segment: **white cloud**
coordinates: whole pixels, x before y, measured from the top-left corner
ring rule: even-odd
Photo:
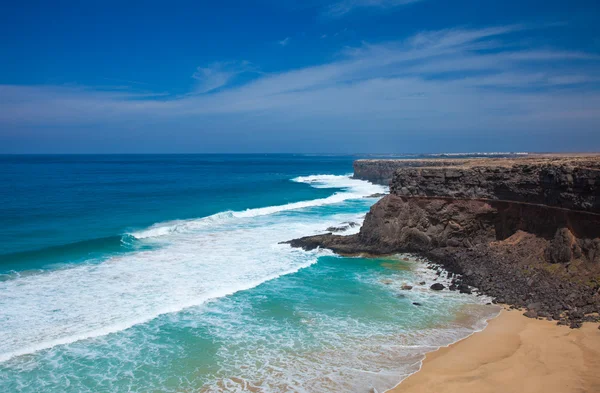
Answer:
[[[421,33],[402,41],[363,45],[343,52],[337,61],[271,74],[264,74],[245,84],[230,85],[235,76],[254,69],[249,63],[218,63],[198,70],[194,77],[198,80],[197,92],[212,93],[150,98],[138,93],[123,91],[99,91],[81,88],[41,86],[0,86],[0,124],[16,126],[82,124],[112,124],[133,119],[149,123],[158,120],[202,128],[202,124],[219,124],[220,129],[230,128],[243,118],[245,127],[260,129],[271,127],[279,133],[313,130],[324,135],[342,130],[365,137],[374,132],[402,133],[451,131],[492,133],[507,129],[534,132],[542,130],[587,129],[600,126],[600,86],[600,58],[591,54],[516,45],[513,39],[505,46],[502,39],[507,35],[524,29],[521,25],[479,29],[455,29]]]
[[[197,82],[195,92],[198,93],[207,93],[225,86],[233,80],[237,76],[241,74],[254,71],[252,64],[246,61],[239,62],[217,62],[212,64],[207,67],[198,67],[196,71],[192,76]]]
[[[282,40],[278,41],[278,44],[282,46],[287,46],[289,43],[291,39],[289,38],[291,37],[287,37]]]

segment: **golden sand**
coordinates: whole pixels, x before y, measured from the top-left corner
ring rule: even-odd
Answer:
[[[486,329],[450,346],[428,354],[420,371],[408,378],[389,392],[396,393],[513,393],[600,393],[600,331],[597,324],[586,323],[581,329],[572,329],[562,326],[557,326],[555,322],[530,319],[522,316],[522,312],[503,310],[498,317],[490,321]]]

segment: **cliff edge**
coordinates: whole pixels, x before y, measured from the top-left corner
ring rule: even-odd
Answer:
[[[344,254],[368,253],[385,254],[400,252],[417,253],[443,265],[452,274],[459,274],[450,289],[460,289],[470,293],[469,286],[475,286],[501,303],[528,309],[527,316],[553,319],[576,328],[585,320],[595,320],[600,309],[600,156],[549,156],[532,158],[449,160],[370,160],[361,162],[362,170],[354,177],[384,180],[393,166],[389,193],[372,207],[357,235],[345,236],[329,234],[307,237],[291,241],[292,246],[307,248],[325,247]]]

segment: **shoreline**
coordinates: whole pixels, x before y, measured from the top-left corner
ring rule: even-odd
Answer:
[[[474,335],[483,331],[488,327],[491,321],[499,317],[501,313],[504,309],[503,305],[494,304],[490,307],[496,307],[498,312],[494,315],[480,320],[484,323],[483,327],[474,330],[467,335],[448,344],[440,346],[433,350],[425,353],[419,363],[419,369],[402,378],[397,384],[382,392],[385,393],[395,393],[401,384],[421,371],[429,356],[439,351],[453,346],[463,341],[468,339]],[[457,321],[468,317],[470,313],[463,311],[457,313],[455,318]]]
[[[487,320],[485,327],[456,342],[426,354],[418,371],[405,378],[386,393],[472,392],[487,392],[491,393],[513,391],[536,393],[567,393],[600,391],[600,376],[593,371],[600,369],[600,331],[597,323],[586,323],[581,329],[570,329],[564,326],[557,326],[555,322],[527,318],[522,315],[522,311],[502,308],[496,317]]]

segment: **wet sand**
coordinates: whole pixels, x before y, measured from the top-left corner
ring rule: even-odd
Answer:
[[[389,392],[396,393],[471,393],[504,393],[508,392],[531,393],[568,393],[572,392],[585,393],[600,392],[600,331],[597,324],[587,323],[580,329],[572,329],[562,326],[557,326],[556,322],[530,319],[523,316],[522,312],[502,310],[499,316],[491,321],[484,330],[450,346],[428,354],[420,371],[408,378]]]

